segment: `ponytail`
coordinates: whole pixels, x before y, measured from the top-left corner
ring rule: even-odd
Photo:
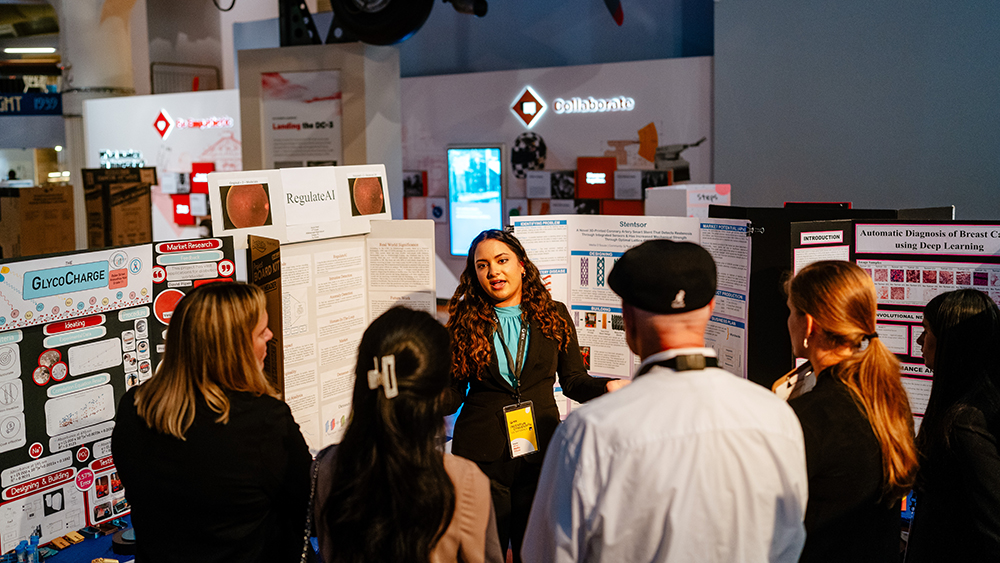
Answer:
[[[917,467],[917,453],[913,438],[913,420],[908,398],[900,380],[899,363],[895,355],[877,337],[869,340],[867,347],[840,365],[833,373],[848,389],[855,401],[866,415],[880,446],[883,471],[884,494],[889,498],[898,498],[906,494],[913,484]]]

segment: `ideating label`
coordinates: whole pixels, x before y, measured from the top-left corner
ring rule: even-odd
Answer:
[[[106,315],[100,314],[82,317],[76,319],[51,323],[43,327],[43,332],[46,336],[72,331],[104,324]]]

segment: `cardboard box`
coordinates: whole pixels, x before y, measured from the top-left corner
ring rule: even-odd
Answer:
[[[7,259],[70,251],[75,249],[74,209],[73,204],[73,186],[61,183],[31,188],[7,188],[0,190],[0,258]]]
[[[155,168],[102,168],[82,170],[87,216],[88,248],[93,249],[113,246],[142,244],[152,242],[152,219],[151,186],[157,183]]]
[[[655,216],[686,216],[707,218],[709,205],[730,205],[731,197],[731,186],[727,184],[683,184],[675,186],[648,188],[646,192],[646,215]]]

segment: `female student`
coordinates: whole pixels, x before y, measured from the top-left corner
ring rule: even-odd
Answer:
[[[860,562],[871,561],[899,561],[900,500],[911,486],[918,466],[909,403],[900,380],[898,360],[880,340],[876,331],[876,297],[873,282],[860,267],[845,261],[821,261],[805,267],[787,284],[789,315],[787,324],[795,356],[808,359],[817,375],[814,389],[789,401],[803,428],[810,491],[805,518],[807,537],[800,561]]]
[[[442,396],[451,383],[449,338],[446,329],[429,314],[400,307],[390,309],[373,322],[365,332],[359,347],[351,421],[340,444],[326,449],[316,458],[319,465],[316,490],[315,513],[321,554],[327,563],[399,562],[462,563],[502,562],[487,479],[473,462],[440,451],[444,427]]]
[[[916,484],[916,508],[907,546],[907,562],[964,561],[1000,561],[1000,449],[996,438],[1000,435],[1000,359],[996,356],[1000,343],[1000,310],[990,297],[978,290],[966,289],[938,295],[924,308],[924,330],[919,339],[925,363],[934,373],[932,389],[917,441],[921,456],[921,465]]]
[[[151,380],[128,391],[121,399],[112,438],[112,454],[132,509],[132,521],[136,534],[137,560],[149,563],[182,561],[192,558],[199,561],[296,562],[301,553],[309,491],[310,453],[288,406],[280,400],[262,372],[267,343],[271,337],[262,289],[248,284],[218,282],[197,287],[179,302],[169,322],[164,359]]]
[[[501,546],[512,545],[514,561],[520,561],[520,550],[545,451],[560,419],[553,392],[557,372],[564,395],[581,403],[624,385],[623,381],[591,377],[584,367],[573,321],[564,304],[552,300],[536,268],[515,236],[502,230],[486,230],[473,240],[459,285],[450,302],[448,328],[454,344],[453,363],[455,382],[446,400],[447,413],[463,407],[455,424],[452,451],[477,463],[490,479]]]

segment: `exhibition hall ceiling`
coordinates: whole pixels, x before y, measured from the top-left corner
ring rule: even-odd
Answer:
[[[27,72],[41,74],[37,69],[28,70],[24,67],[35,67],[39,65],[50,65],[59,61],[58,47],[59,37],[58,19],[55,11],[51,5],[43,0],[0,0],[0,74],[19,74]],[[6,51],[13,48],[51,49],[52,53],[11,53]]]

